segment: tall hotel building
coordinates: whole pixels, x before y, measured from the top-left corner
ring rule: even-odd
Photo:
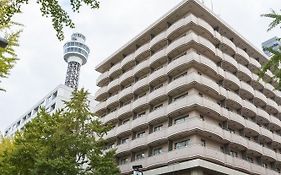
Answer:
[[[185,0],[115,53],[97,66],[96,70],[101,73],[96,83],[100,88],[94,97],[99,102],[94,111],[105,123],[112,123],[115,127],[105,136],[109,143],[107,148],[117,148],[117,160],[123,175],[130,174],[134,165],[142,165],[144,175],[247,175],[251,174],[268,175],[275,175],[280,174],[281,164],[281,92],[273,89],[275,84],[269,71],[263,81],[258,79],[257,73],[262,64],[267,61],[267,57],[197,0]]]

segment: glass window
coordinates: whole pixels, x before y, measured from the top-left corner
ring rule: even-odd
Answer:
[[[187,93],[183,93],[185,94],[182,94],[173,98],[173,101],[176,101],[183,98],[187,95]]]
[[[206,141],[203,139],[201,139],[201,146],[205,147],[206,145]]]
[[[140,132],[136,134],[136,138],[139,138],[144,137],[145,133],[145,131],[141,131],[143,132]]]
[[[162,147],[157,147],[159,148],[154,148],[152,152],[153,157],[154,155],[158,155],[162,153]]]
[[[121,144],[124,144],[128,142],[129,140],[129,138],[124,138],[122,139],[121,140]]]
[[[129,122],[130,120],[131,119],[126,119],[122,121],[122,125],[123,125]]]
[[[174,122],[175,125],[178,124],[185,122],[187,117],[188,117],[188,115],[186,116],[182,116],[175,119]]]
[[[146,113],[146,111],[142,112],[141,112],[137,114],[137,117],[141,117],[145,115]]]
[[[163,104],[160,104],[155,106],[154,105],[153,110],[157,110],[161,108],[162,106],[163,108]]]
[[[163,126],[162,124],[157,126],[156,125],[153,129],[153,132],[156,132],[161,130]]]
[[[187,76],[187,72],[183,72],[185,73],[182,73],[178,75],[177,74],[174,78],[173,76],[173,80],[175,80],[185,76],[186,74]]]
[[[164,84],[160,84],[156,86],[152,89],[155,90],[156,90],[164,86],[162,85]]]
[[[126,164],[128,162],[128,158],[121,158],[120,161],[120,165]]]
[[[135,155],[135,159],[138,160],[145,158],[145,156],[144,152],[140,152],[142,153],[138,153]]]
[[[190,143],[190,139],[188,139],[183,141],[177,142],[175,144],[175,149],[179,149],[187,147]]]

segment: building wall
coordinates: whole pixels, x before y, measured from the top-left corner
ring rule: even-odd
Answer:
[[[129,174],[133,165],[143,165],[146,174],[191,173],[192,168],[203,166],[204,174],[279,174],[281,166],[281,126],[280,115],[281,95],[280,91],[274,91],[274,83],[271,72],[266,73],[265,81],[259,81],[257,73],[266,57],[232,29],[216,17],[197,1],[189,0],[182,3],[109,58],[99,65],[96,69],[102,73],[97,81],[97,85],[101,87],[97,92],[95,97],[99,104],[95,107],[94,112],[101,117],[103,122],[111,123],[115,126],[105,137],[109,143],[107,148],[117,148],[117,160],[123,174]]]
[[[72,91],[72,89],[64,85],[59,85],[47,95],[37,103],[29,110],[17,120],[8,127],[7,128],[4,132],[4,136],[8,136],[6,137],[13,136],[18,130],[22,130],[26,124],[32,120],[33,118],[37,116],[37,112],[39,111],[40,107],[44,107],[48,112],[52,112],[56,110],[57,109],[64,107],[64,102],[62,101],[68,100],[70,99]]]

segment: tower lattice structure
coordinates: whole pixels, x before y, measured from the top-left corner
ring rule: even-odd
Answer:
[[[86,44],[85,45],[86,38],[83,34],[77,33],[73,33],[71,36],[71,41],[67,42],[64,46],[64,59],[68,64],[67,72],[66,74],[65,85],[75,89],[79,88],[78,87],[79,79],[80,69],[82,65],[86,64],[90,50]]]

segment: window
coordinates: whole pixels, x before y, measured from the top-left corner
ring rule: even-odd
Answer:
[[[120,161],[120,165],[126,164],[128,162],[128,158],[121,158]]]
[[[162,85],[164,84],[158,84],[160,85],[156,85],[153,89],[154,90],[156,90],[164,86]]]
[[[156,125],[153,129],[153,132],[156,132],[161,130],[163,126],[162,124],[157,126]]]
[[[137,97],[140,98],[146,95],[147,93],[146,92],[141,94]]]
[[[175,125],[178,124],[185,122],[187,117],[189,116],[187,114],[186,116],[182,116],[175,119],[174,122]]]
[[[190,139],[188,139],[183,141],[177,142],[175,144],[175,149],[179,149],[187,147],[190,143]]]
[[[130,120],[131,119],[126,119],[122,121],[122,125],[123,125],[129,122]]]
[[[140,152],[142,153],[138,153],[135,155],[135,159],[138,160],[145,158],[145,156],[144,152]]]
[[[129,84],[123,87],[125,88],[122,89],[125,89],[133,85],[131,84]]]
[[[124,101],[123,106],[124,106],[132,102],[129,100],[125,102]]]
[[[158,104],[160,105],[157,105],[153,107],[153,111],[161,108],[162,106],[163,108],[163,104]]]
[[[153,157],[154,155],[158,155],[162,153],[162,147],[157,147],[159,148],[154,148],[152,152]]]
[[[157,67],[153,70],[156,71],[160,69],[163,68],[163,65]]]
[[[173,101],[176,101],[180,99],[185,97],[188,93],[183,93],[185,94],[182,94],[173,98]]]
[[[199,94],[198,92],[199,96],[203,97],[203,94],[199,92]]]
[[[136,138],[139,138],[144,137],[145,133],[145,131],[141,131],[143,132],[140,132],[136,134]]]
[[[56,106],[55,102],[51,107],[49,112],[52,112],[55,108],[55,104]]]
[[[206,141],[203,139],[201,139],[201,146],[206,147]]]
[[[185,76],[186,74],[187,76],[187,72],[183,72],[185,73],[182,73],[178,75],[177,74],[174,78],[173,76],[173,80],[175,80]]]
[[[231,149],[230,154],[232,157],[238,157],[238,153],[232,150]]]
[[[113,112],[117,110],[118,109],[114,108],[109,111],[112,112]]]
[[[129,138],[125,138],[121,139],[121,140],[120,144],[124,144],[128,142],[129,140]]]
[[[140,117],[144,116],[146,113],[146,111],[142,112],[141,112],[137,114],[137,118]]]
[[[203,115],[200,115],[200,119],[203,121],[205,121],[205,119]]]
[[[246,158],[248,162],[253,163],[254,162],[252,157],[247,156]]]

